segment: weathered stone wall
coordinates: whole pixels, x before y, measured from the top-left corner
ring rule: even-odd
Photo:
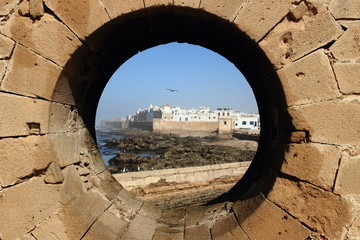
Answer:
[[[129,128],[135,128],[144,130],[153,131],[153,123],[151,122],[134,121],[130,121],[129,124]]]
[[[169,121],[161,119],[154,119],[153,122],[153,131],[157,133],[173,133],[187,131],[199,131],[212,132],[217,130],[218,128],[218,122],[181,122]]]
[[[358,0],[281,0],[277,1],[227,0],[94,0],[90,1],[26,0],[5,0],[0,3],[0,237],[4,239],[190,239],[304,239],[311,235],[314,239],[360,239],[359,197],[360,191],[360,83],[359,79],[360,45],[360,4]],[[163,211],[131,198],[105,168],[92,137],[97,102],[108,80],[117,67],[139,51],[171,41],[187,42],[204,46],[219,53],[235,64],[245,75],[254,91],[261,115],[262,129],[258,152],[246,174],[225,197],[233,202],[229,213],[219,216],[211,223],[202,221],[205,213],[215,213],[211,206],[179,211]]]

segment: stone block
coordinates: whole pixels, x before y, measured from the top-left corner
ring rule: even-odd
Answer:
[[[352,220],[354,212],[352,204],[348,201],[340,196],[333,193],[313,186],[303,182],[293,182],[293,181],[281,178],[277,178],[275,183],[271,191],[268,195],[269,199],[287,212],[291,213],[296,219],[315,229],[321,234],[330,239],[343,239],[344,235]]]
[[[55,184],[58,183],[62,183],[64,180],[64,176],[58,163],[54,162],[52,162],[49,166],[45,174],[44,179],[45,183]]]
[[[44,7],[43,0],[30,0],[29,3],[29,12],[32,18],[37,19],[38,19],[44,15]]]
[[[78,47],[82,45],[79,39],[64,25],[49,14],[45,14],[41,19],[34,24],[31,18],[23,17],[16,13],[14,13],[6,23],[1,31],[3,34],[31,49],[42,56],[55,62],[61,66],[64,66]]]
[[[9,69],[9,72],[4,80],[1,88],[6,91],[34,97],[39,97],[50,100],[54,93],[56,83],[62,72],[62,69],[57,65],[43,58],[26,48],[20,45],[16,45]]]
[[[293,63],[287,65],[277,71],[279,77],[284,90],[288,106],[312,103],[336,98],[341,95],[338,89],[334,74],[328,58],[324,53],[323,50],[319,50]]]
[[[42,178],[38,177],[35,177],[26,182],[1,191],[0,196],[0,217],[1,221],[0,228],[0,234],[3,239],[17,239],[26,234],[38,224],[42,222],[51,215],[61,208],[60,197],[59,190],[60,192],[60,185],[53,185],[45,184]]]
[[[112,19],[130,12],[139,10],[144,8],[144,2],[141,0],[127,0],[119,2],[120,1],[114,0],[102,0],[103,3],[106,10],[109,14]]]
[[[184,239],[185,240],[194,240],[192,239],[201,240],[211,240],[210,230],[208,226],[204,224],[200,225],[197,225],[185,228]]]
[[[294,131],[290,133],[290,143],[305,143],[307,140],[306,132],[302,131]]]
[[[7,71],[7,66],[9,61],[5,60],[0,60],[0,86],[2,85],[2,81],[5,76],[5,75]]]
[[[200,0],[174,0],[174,5],[177,6],[189,7],[194,8],[199,8],[200,2]]]
[[[91,189],[71,202],[69,205],[68,204],[60,214],[59,212],[59,217],[63,223],[68,239],[81,239],[98,218],[102,216],[105,211],[111,206],[111,202],[106,199],[100,192],[95,189]]]
[[[173,0],[144,0],[144,3],[146,8],[160,6],[172,5],[173,4]]]
[[[152,239],[163,240],[183,240],[184,238],[184,229],[182,228],[177,228],[161,227],[157,227],[155,231]]]
[[[119,240],[125,231],[126,227],[127,229],[128,224],[118,216],[111,211],[106,211],[91,227],[84,237],[81,239],[88,240],[100,239],[113,240]]]
[[[215,240],[248,240],[248,238],[244,232],[240,227],[236,219],[235,218],[234,214],[232,214],[228,216],[221,219],[214,223],[215,224],[211,227],[211,231],[212,239]]]
[[[108,170],[105,170],[105,171],[98,175],[94,178],[92,180],[93,185],[103,193],[105,197],[106,197],[110,200],[114,199],[119,193],[123,188],[120,184],[112,175]]]
[[[360,145],[360,133],[358,130],[358,126],[360,126],[360,113],[358,110],[360,106],[360,97],[348,97],[346,98],[337,100],[333,100],[314,104],[300,106],[296,106],[289,108],[289,112],[292,117],[293,124],[296,129],[309,131],[309,137],[311,142],[315,142],[335,144],[343,144]]]
[[[205,10],[206,11],[216,15],[227,20],[231,22],[235,19],[238,14],[241,7],[245,1],[246,0],[209,0],[205,1],[201,1],[200,6],[200,8]]]
[[[206,213],[207,207],[205,206],[196,206],[198,207],[191,208],[186,211],[185,224],[186,227],[194,226],[200,224],[202,220],[205,216],[205,211]]]
[[[80,162],[80,156],[79,148],[80,142],[78,138],[80,136],[76,133],[65,133],[59,134],[61,133],[57,134],[51,134],[47,136],[49,140],[49,149],[51,149],[51,154],[52,160],[57,162],[62,168],[70,165],[76,163]]]
[[[15,44],[15,42],[9,38],[1,34],[0,35],[0,59],[5,59],[10,57],[14,48]]]
[[[86,1],[75,0],[67,2],[67,4],[63,4],[63,2],[58,0],[44,0],[45,4],[71,29],[82,39],[84,39],[107,22],[110,20],[103,5],[100,0]]]
[[[317,3],[308,1],[307,4],[308,10],[300,21],[292,21],[291,18],[285,18],[273,29],[271,31],[259,44],[261,48],[276,68],[280,68],[284,65],[296,60],[313,51],[337,39],[343,32],[340,25],[338,24],[323,6]]]
[[[344,153],[341,159],[340,165],[337,177],[334,191],[339,194],[344,196],[359,195],[360,195],[360,177],[359,173],[360,169],[360,155],[354,156],[350,156],[349,154],[345,153]]]
[[[43,222],[38,226],[31,232],[36,238],[36,239],[57,240],[61,239],[62,240],[72,240],[68,238],[64,224],[57,214],[55,215]]]
[[[0,16],[5,16],[9,14],[16,6],[18,2],[18,0],[4,0],[0,2]]]
[[[64,172],[65,179],[63,183],[63,187],[61,192],[62,196],[62,203],[65,204],[69,202],[78,197],[86,192],[86,189],[74,165],[70,165],[72,166],[69,166],[63,170]]]
[[[360,63],[335,63],[333,66],[340,89],[341,92],[345,94],[359,94],[360,92]]]
[[[246,1],[246,2],[240,11],[234,22],[244,33],[256,42],[257,42],[261,39],[288,13],[292,5],[293,1],[289,0],[269,1],[263,0],[258,1]]]
[[[288,15],[289,18],[293,21],[298,21],[302,19],[302,18],[308,10],[308,9],[307,5],[303,2],[300,2],[300,4],[294,6],[290,11]]]
[[[358,215],[354,222],[353,221],[352,225],[349,230],[346,237],[347,240],[358,239],[360,239],[360,216]]]
[[[235,202],[233,208],[236,215],[239,219],[240,225],[250,239],[306,239],[310,235],[310,231],[303,227],[302,224],[270,201],[264,198],[261,194],[255,197],[242,201]]]
[[[341,156],[341,151],[338,147],[330,145],[316,144],[311,143],[307,144],[290,144],[287,149],[285,153],[285,160],[281,167],[281,171],[286,174],[291,175],[295,177],[326,189],[328,190],[332,189],[338,167],[339,160]]]
[[[163,211],[163,209],[161,207],[152,205],[151,203],[145,202],[144,203],[141,208],[139,212],[140,215],[148,217],[152,217],[153,219],[158,220],[161,218]]]
[[[156,222],[154,219],[140,215],[136,215],[134,219],[129,226],[125,234],[122,239],[125,240],[152,240],[153,235],[156,227]]]
[[[334,16],[335,18],[348,19],[359,19],[360,17],[360,2],[357,0],[346,0],[336,1],[332,0],[329,6],[330,13],[331,12]]]
[[[347,28],[347,29],[341,37],[330,47],[330,51],[331,51],[335,58],[341,61],[358,60],[360,59],[360,53],[359,49],[360,43],[360,21],[340,21],[341,25],[342,25]],[[332,1],[335,2],[337,1]]]
[[[114,204],[117,210],[119,215],[121,215],[124,220],[129,223],[133,220],[136,215],[140,210],[143,205],[143,202],[142,202],[137,199],[136,199],[129,193],[124,189],[118,194],[115,204]],[[153,219],[152,216],[146,216],[144,213],[144,217],[148,217]]]

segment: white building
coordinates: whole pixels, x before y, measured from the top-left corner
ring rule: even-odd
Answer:
[[[155,118],[161,118],[167,121],[190,122],[218,122],[220,118],[224,118],[224,117],[233,119],[233,130],[248,129],[250,130],[255,129],[260,129],[260,116],[257,114],[253,114],[245,113],[228,108],[224,107],[218,108],[214,111],[211,111],[209,107],[201,107],[193,109],[187,109],[179,107],[172,107],[168,105],[164,105],[160,107],[150,105],[147,109],[141,110],[139,109],[136,114],[132,115],[131,118],[132,121],[140,121],[151,122]]]

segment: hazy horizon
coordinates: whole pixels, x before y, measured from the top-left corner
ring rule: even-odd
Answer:
[[[109,120],[124,117],[133,114],[139,109],[145,109],[151,105],[158,106],[168,104],[174,107],[183,107],[188,109],[202,107],[208,107],[212,110],[221,107],[227,107],[244,112],[253,113],[258,113],[257,105],[252,90],[244,77],[238,69],[230,62],[217,53],[202,47],[181,43],[171,43],[151,48],[135,55],[122,65],[112,76],[102,94],[98,107],[96,117],[96,125],[100,124],[100,120]],[[179,91],[172,92],[166,89],[175,89]]]

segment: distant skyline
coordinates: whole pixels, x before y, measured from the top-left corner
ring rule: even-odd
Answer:
[[[208,107],[215,109],[219,107],[229,107],[243,112],[254,113],[258,113],[257,105],[252,90],[241,72],[230,62],[220,55],[212,51],[202,47],[184,43],[171,43],[169,44],[161,45],[138,53],[122,65],[112,76],[102,94],[98,107],[96,117],[96,124],[99,125],[101,120],[109,120],[114,118],[118,118],[133,114],[139,109],[147,108],[150,104],[158,106],[166,104],[174,106],[189,108]],[[169,91],[168,89],[179,90],[177,91]]]

